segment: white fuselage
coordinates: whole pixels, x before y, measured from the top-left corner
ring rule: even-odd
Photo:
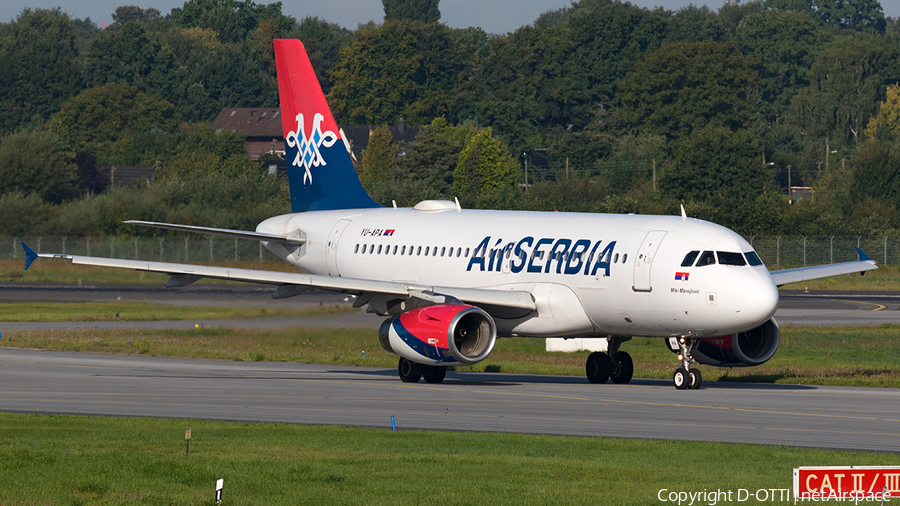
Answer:
[[[256,228],[261,233],[299,235],[307,240],[303,246],[289,249],[277,244],[266,244],[273,252],[308,273],[406,283],[410,285],[518,290],[530,292],[537,310],[522,319],[495,319],[501,336],[555,337],[624,335],[665,337],[672,336],[712,337],[744,331],[759,326],[773,316],[778,300],[777,288],[764,265],[713,265],[681,267],[683,259],[691,251],[746,253],[754,250],[743,238],[728,229],[702,220],[663,216],[459,210],[451,203],[425,202],[414,208],[384,208],[296,213],[269,218]]]

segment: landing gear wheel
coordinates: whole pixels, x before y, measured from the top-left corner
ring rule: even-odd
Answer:
[[[411,361],[405,358],[400,358],[398,366],[399,377],[403,382],[412,383],[417,383],[421,378],[423,371],[423,365]]]
[[[688,388],[690,383],[690,373],[683,368],[680,367],[675,370],[673,377],[673,381],[675,388],[680,390]]]
[[[689,389],[699,389],[702,384],[702,375],[699,369],[695,368],[689,368]]]
[[[422,376],[427,383],[431,383],[435,384],[440,383],[444,380],[446,372],[447,367],[435,366],[423,366]]]
[[[612,366],[610,358],[604,352],[594,352],[589,355],[586,364],[586,376],[591,383],[599,384],[606,383],[609,379]]]
[[[614,384],[626,384],[630,382],[633,376],[633,360],[627,352],[616,352],[611,356],[612,368],[610,377]]]

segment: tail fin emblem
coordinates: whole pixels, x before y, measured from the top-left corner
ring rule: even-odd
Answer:
[[[313,127],[309,137],[305,137],[304,116],[300,112],[296,117],[297,123],[297,131],[290,131],[285,138],[288,146],[299,149],[291,165],[304,168],[303,184],[312,184],[312,178],[311,167],[325,166],[326,163],[319,150],[320,146],[331,147],[337,142],[338,136],[332,131],[322,132],[320,126],[324,118],[322,114],[316,113],[313,119]]]

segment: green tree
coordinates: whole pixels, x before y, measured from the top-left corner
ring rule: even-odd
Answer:
[[[251,161],[244,145],[245,137],[239,133],[224,131],[217,131],[209,123],[199,122],[178,129],[159,138],[161,142],[156,153],[158,169],[155,174],[156,179],[161,180],[177,179],[184,180],[196,177],[215,176],[236,177],[261,173],[262,169],[259,164]]]
[[[867,124],[865,131],[866,136],[870,138],[878,137],[886,139],[895,138],[900,138],[900,84],[894,84],[887,88],[885,100],[880,103],[878,113],[871,118]]]
[[[815,139],[829,138],[834,145],[857,143],[868,119],[876,112],[878,103],[887,83],[894,82],[898,76],[896,51],[884,46],[884,42],[871,36],[859,35],[840,39],[822,49],[816,56],[810,72],[810,85],[798,92],[792,103],[789,120],[810,138]]]
[[[294,19],[281,13],[282,2],[276,2],[266,5],[257,4],[251,0],[189,0],[180,8],[173,9],[169,17],[174,26],[185,28],[195,27],[208,28],[214,30],[223,42],[240,42],[250,40],[262,19],[275,19],[279,32],[286,33],[296,24]]]
[[[125,154],[125,149],[135,132],[144,132],[156,129],[165,132],[174,132],[181,120],[170,103],[158,96],[141,93],[135,87],[117,84],[110,84],[86,90],[65,103],[59,112],[51,117],[48,126],[69,144],[73,151],[86,152],[95,155],[99,164],[120,163]]]
[[[74,196],[77,176],[73,153],[67,149],[57,136],[48,131],[22,131],[5,137],[0,144],[0,194],[16,192],[26,195],[35,193],[43,200],[50,203],[59,203]]]
[[[851,190],[855,201],[860,202],[866,199],[870,198],[895,208],[900,200],[900,153],[900,142],[873,138],[868,140],[856,150],[852,163],[852,177]]]
[[[732,43],[701,42],[666,44],[636,65],[635,70],[619,83],[622,103],[619,115],[626,122],[652,134],[664,135],[671,139],[684,138],[697,129],[702,128],[713,120],[733,130],[742,129],[756,111],[755,94],[759,84],[755,58],[743,56]]]
[[[494,194],[498,194],[511,187],[513,182],[513,172],[516,166],[516,162],[499,140],[493,138],[491,127],[480,131],[468,141],[460,154],[454,174],[454,189],[459,196],[469,202],[480,199],[488,198]]]
[[[78,33],[72,19],[58,8],[50,10],[25,8],[17,19],[0,30],[0,113],[0,132],[12,131],[33,121],[47,118],[60,109],[64,101],[73,96],[81,89],[81,61],[77,52]]]
[[[371,132],[369,138],[367,146],[363,154],[361,169],[359,173],[359,179],[366,189],[372,188],[376,183],[386,181],[395,166],[397,155],[397,146],[390,131],[387,126],[380,126]]]
[[[124,24],[120,29],[102,31],[94,38],[85,56],[85,78],[87,86],[94,87],[110,83],[128,84],[138,87],[141,91],[157,93],[164,96],[172,96],[172,78],[177,66],[173,53],[160,43],[158,34],[148,29],[144,24],[132,21]]]
[[[660,176],[660,189],[669,196],[685,202],[692,216],[697,216],[746,233],[770,231],[777,228],[779,208],[777,192],[768,187],[768,174],[760,159],[761,147],[755,137],[747,130],[734,131],[724,126],[710,124],[696,130],[680,142],[670,165]],[[775,200],[768,198],[771,193]]]
[[[818,51],[831,40],[831,36],[806,15],[778,10],[763,10],[746,18],[739,28],[737,34],[732,40],[743,54],[750,55],[757,59],[760,79],[760,107],[768,123],[782,122],[788,110],[793,97],[800,89],[809,84],[809,70]]]
[[[690,4],[687,6],[679,9],[675,14],[668,18],[668,30],[667,41],[676,42],[686,42],[723,41],[725,37],[725,30],[718,18],[717,14],[705,5],[697,6]]]
[[[831,26],[873,34],[885,34],[886,22],[881,5],[877,0],[765,0],[764,4],[768,8],[799,12],[817,21],[824,26]]]
[[[410,124],[421,124],[443,115],[450,115],[454,108],[454,99],[465,82],[465,72],[468,68],[468,58],[453,31],[441,24],[406,21],[389,21],[378,27],[356,31],[352,44],[343,50],[341,62],[332,74],[334,83],[328,100],[339,122],[361,124],[393,123],[402,117]]]
[[[385,15],[384,17],[385,21],[397,21],[401,20],[412,21],[417,21],[429,23],[435,23],[439,21],[441,16],[439,8],[439,0],[382,0]]]

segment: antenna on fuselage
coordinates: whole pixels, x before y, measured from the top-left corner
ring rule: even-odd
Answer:
[[[688,218],[687,217],[683,204],[680,205],[682,221],[684,221]]]
[[[461,206],[459,202],[458,197],[454,197],[455,205],[456,203],[456,208],[458,212],[461,212]]]

